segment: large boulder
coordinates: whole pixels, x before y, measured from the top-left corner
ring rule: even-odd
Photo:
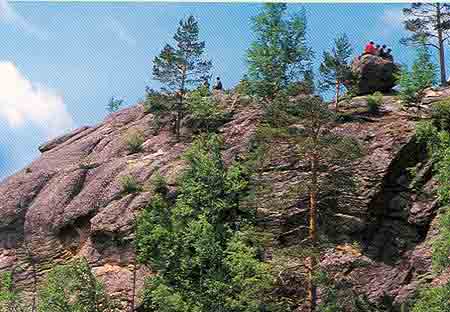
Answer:
[[[352,71],[353,75],[356,79],[355,85],[352,86],[355,91],[358,95],[369,94],[377,91],[384,92],[389,92],[395,85],[395,75],[399,68],[395,63],[390,60],[373,55],[363,55],[363,56],[355,58],[352,63]]]

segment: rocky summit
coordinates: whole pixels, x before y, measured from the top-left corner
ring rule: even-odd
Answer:
[[[183,153],[190,145],[191,135],[185,132],[185,138],[177,143],[171,129],[163,129],[157,133],[151,128],[155,118],[140,104],[109,115],[100,125],[83,127],[40,146],[42,155],[27,167],[0,183],[0,271],[7,271],[16,268],[18,287],[28,292],[32,291],[36,280],[43,279],[51,264],[64,263],[76,256],[85,256],[94,272],[106,285],[108,292],[126,304],[133,298],[133,286],[142,287],[143,279],[151,273],[151,268],[137,266],[133,242],[135,216],[151,199],[152,193],[146,186],[153,175],[158,172],[167,178],[170,187],[176,188],[177,179],[184,166]],[[356,179],[356,187],[340,196],[338,203],[327,202],[325,193],[320,195],[321,217],[318,221],[332,243],[321,259],[321,265],[335,272],[333,278],[350,284],[357,293],[365,295],[371,303],[379,305],[399,306],[408,299],[431,270],[431,242],[436,232],[435,218],[438,206],[434,194],[436,185],[425,147],[417,143],[414,135],[417,117],[402,109],[395,97],[385,96],[379,114],[366,113],[366,97],[357,97],[343,104],[345,116],[333,131],[351,136],[359,141],[364,149],[364,155],[349,168]],[[292,197],[292,189],[301,182],[307,167],[292,149],[272,145],[268,158],[255,178],[256,183],[270,187],[271,192],[263,193],[257,202],[258,224],[260,229],[273,235],[273,242],[267,248],[267,261],[274,261],[276,250],[296,245],[306,237],[307,211],[307,194],[299,193]],[[237,157],[246,157],[262,115],[259,106],[225,95],[221,100],[231,109],[232,117],[219,131],[225,139],[224,159],[227,164]],[[302,291],[302,285],[296,285],[295,268],[289,272],[280,272],[280,292],[296,297]],[[143,134],[144,142],[140,151],[132,154],[128,152],[126,139],[131,130]],[[141,192],[126,195],[122,194],[121,179],[130,175],[143,187]],[[443,276],[430,282],[442,283]],[[443,98],[434,93],[433,98]],[[434,102],[431,98],[426,103]],[[413,169],[417,174],[411,175]]]
[[[352,74],[358,79],[357,86],[353,86],[357,94],[361,95],[373,93],[378,91],[383,92],[389,92],[396,84],[396,74],[400,68],[391,60],[385,59],[378,56],[367,54],[369,55],[363,55],[354,59],[352,63]]]

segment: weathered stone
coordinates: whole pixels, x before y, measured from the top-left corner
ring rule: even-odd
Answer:
[[[363,55],[363,56],[355,58],[352,63],[352,73],[357,79],[358,84],[355,89],[358,94],[369,94],[377,91],[384,92],[389,92],[395,85],[396,80],[395,75],[398,70],[398,66],[391,61],[374,55]]]

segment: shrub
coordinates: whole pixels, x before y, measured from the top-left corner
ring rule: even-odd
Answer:
[[[432,259],[433,269],[437,272],[441,271],[450,265],[450,211],[450,207],[447,207],[444,212],[444,213],[439,216],[439,234],[436,239],[432,243]]]
[[[372,114],[379,112],[379,110],[383,102],[383,94],[380,92],[376,92],[367,97],[368,112]]]
[[[131,130],[127,133],[126,138],[126,142],[128,151],[132,154],[137,153],[142,151],[142,145],[145,141],[144,136],[142,132],[138,130]]]
[[[115,99],[115,97],[112,97],[109,102],[107,106],[107,111],[111,113],[114,112],[118,111],[122,105],[124,101],[123,100]]]
[[[139,192],[143,189],[141,187],[133,176],[123,176],[122,178],[121,176],[120,182],[122,189],[122,193],[125,194],[129,194]]]
[[[96,278],[90,269],[89,265],[85,259],[77,259],[66,265],[59,265],[53,268],[48,274],[39,291],[38,312],[77,312],[86,311],[109,312],[118,311],[108,297],[103,286]]]
[[[217,130],[220,126],[224,124],[227,119],[224,111],[220,108],[219,103],[208,96],[208,90],[205,88],[200,88],[192,92],[191,93],[188,99],[188,109],[191,116],[191,127],[195,130],[202,132],[209,132]]]
[[[235,87],[234,91],[240,95],[252,95],[251,84],[246,74],[240,81],[236,87]]]
[[[412,309],[412,312],[450,312],[450,304],[449,300],[450,288],[450,283],[448,283],[440,287],[431,288],[427,288],[420,291],[418,299],[415,303]]]
[[[445,131],[450,131],[450,100],[446,100],[435,103],[432,108],[432,113],[433,123],[437,129]]]

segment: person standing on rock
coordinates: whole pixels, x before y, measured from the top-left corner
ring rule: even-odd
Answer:
[[[218,78],[217,76],[216,81],[216,82],[213,87],[214,90],[223,90],[223,86],[221,81],[219,76]]]

